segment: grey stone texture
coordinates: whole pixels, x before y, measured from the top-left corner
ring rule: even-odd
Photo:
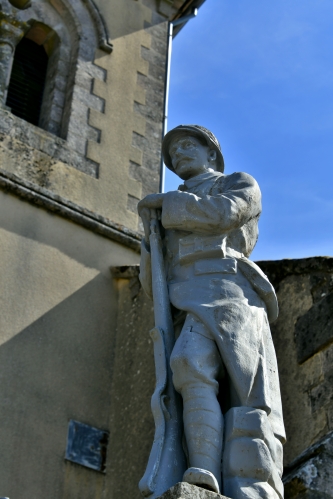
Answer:
[[[212,132],[198,125],[180,125],[167,133],[162,142],[162,153],[166,166],[177,174],[184,182],[177,191],[149,195],[140,201],[138,208],[145,230],[141,253],[140,280],[147,294],[153,297],[156,330],[164,332],[155,338],[156,391],[151,399],[159,398],[161,403],[151,405],[156,425],[154,444],[140,488],[145,496],[154,498],[181,479],[185,482],[206,487],[218,493],[222,491],[235,499],[255,498],[278,499],[283,497],[282,470],[282,448],[285,438],[277,364],[269,324],[277,317],[277,304],[275,292],[267,277],[249,258],[258,236],[257,221],[261,212],[261,194],[258,184],[249,174],[238,172],[223,176],[224,162],[219,142]],[[172,388],[182,396],[183,407],[177,412],[177,398]],[[163,398],[168,400],[168,418],[161,409]],[[174,444],[182,441],[182,420],[186,449]],[[160,210],[163,229],[159,227],[155,210]],[[227,408],[223,414],[217,395]],[[226,390],[218,390],[224,380]],[[179,334],[174,335],[173,321]],[[171,317],[170,302],[175,312]],[[160,348],[160,342],[165,344],[164,350]]]
[[[50,52],[47,80],[40,124],[41,128],[64,139],[66,143],[55,137],[49,137],[39,129],[14,118],[7,120],[4,143],[7,154],[11,158],[21,157],[22,161],[10,170],[43,187],[47,185],[50,172],[62,182],[56,171],[58,160],[98,179],[101,166],[104,176],[108,174],[125,192],[121,204],[125,215],[121,221],[124,225],[138,229],[136,207],[144,185],[144,194],[158,190],[161,164],[160,148],[163,117],[167,27],[167,21],[155,11],[151,11],[142,5],[130,4],[128,8],[136,9],[140,15],[129,27],[125,18],[119,24],[119,6],[116,6],[118,21],[114,19],[114,9],[103,5],[107,16],[109,8],[113,16],[109,24],[118,26],[117,42],[125,52],[127,59],[120,57],[119,46],[116,47],[117,57],[97,50],[99,37],[95,16],[91,16],[92,9],[90,0],[69,2],[62,0],[51,6],[47,1],[42,0],[26,10],[15,14],[20,20],[32,20],[32,28],[27,35],[33,40],[46,24],[54,40]],[[123,121],[127,128],[126,132],[131,139],[131,144],[122,131],[118,113],[114,109],[112,99],[116,100],[124,112],[124,105],[120,104],[126,100],[127,114],[123,112]],[[120,158],[112,145],[113,156],[104,150],[110,142],[110,127],[112,127],[113,140],[123,148]],[[115,91],[115,79],[127,81],[128,89],[132,94],[130,100],[120,84],[121,95]],[[106,196],[96,195],[91,188],[88,196],[96,211],[101,211],[96,204]],[[12,141],[7,145],[10,126],[14,125],[11,132],[19,141],[23,140],[27,147]],[[134,49],[139,53],[137,68],[131,64],[130,56]],[[131,48],[122,47],[122,39],[125,34],[131,37]],[[106,69],[98,65],[100,58],[105,56]],[[7,12],[14,12],[8,1],[4,0]],[[128,174],[128,179],[123,180],[124,173],[119,173],[119,169]],[[110,193],[113,204],[120,205]],[[116,131],[113,127],[116,119],[118,124]],[[149,20],[141,23],[140,16]],[[111,219],[118,221],[114,214]],[[92,146],[97,153],[92,153]],[[116,170],[112,175],[111,168]]]
[[[278,360],[283,408],[287,437],[287,442],[284,447],[284,463],[287,474],[285,478],[285,499],[302,498],[325,498],[332,497],[332,487],[326,473],[332,473],[333,461],[330,443],[322,443],[331,441],[330,433],[333,429],[333,328],[329,326],[332,322],[333,309],[330,305],[333,281],[333,257],[315,257],[297,260],[284,260],[273,262],[258,262],[263,271],[268,275],[276,288],[280,309],[279,319],[272,325],[272,333]]]
[[[99,222],[111,231],[116,230],[119,212],[107,216],[116,223],[99,216],[106,195],[94,191],[90,209],[81,211],[88,225],[65,221],[67,211],[78,207],[65,195],[69,204],[58,211],[56,204],[60,199],[57,189],[69,182],[66,194],[71,193],[87,179],[96,185],[100,177],[99,163],[86,158],[86,143],[91,140],[98,148],[104,139],[99,126],[108,105],[107,95],[96,95],[93,84],[100,81],[114,90],[114,73],[94,64],[95,50],[101,41],[97,25],[89,15],[88,2],[60,0],[52,3],[42,0],[18,15],[20,21],[34,20],[48,24],[62,40],[62,48],[54,47],[49,67],[47,97],[43,110],[46,130],[31,126],[2,109],[0,113],[0,139],[1,167],[17,175],[16,187],[8,187],[13,178],[1,175],[1,189],[14,195],[1,193],[2,213],[2,279],[6,281],[1,348],[1,414],[10,415],[1,426],[1,440],[8,450],[1,458],[1,486],[11,479],[11,497],[50,495],[55,498],[77,496],[84,498],[109,496],[139,498],[137,484],[145,469],[153,436],[153,423],[150,411],[150,397],[154,387],[153,351],[149,331],[153,325],[152,303],[144,295],[137,278],[138,268],[119,268],[112,283],[107,266],[137,261],[138,238],[130,232],[120,245],[93,233]],[[259,263],[276,287],[280,305],[280,316],[272,328],[278,359],[288,440],[285,449],[285,482],[286,498],[327,498],[331,497],[333,409],[333,348],[331,320],[333,258],[317,258]],[[143,183],[143,195],[158,190],[160,161],[159,153],[162,124],[166,45],[166,17],[155,12],[156,0],[142,0],[154,12],[144,31],[151,37],[151,45],[140,48],[141,58],[147,63],[148,71],[137,71],[136,84],[145,92],[145,99],[134,99],[131,105],[145,123],[145,130],[131,127],[129,145],[142,152],[142,162],[124,156],[126,161],[113,160],[124,169],[129,162],[129,176]],[[100,476],[79,466],[63,462],[68,419],[72,417],[112,431],[106,475]],[[44,203],[53,203],[53,215],[21,201],[19,195],[44,208]],[[164,1],[157,6],[160,10],[171,7],[173,16],[184,3]],[[128,191],[127,205],[132,214],[138,198]],[[1,0],[2,11],[9,15],[15,12],[7,0]],[[79,205],[94,188],[90,184],[76,200]],[[95,127],[88,117],[95,110],[101,118]],[[11,53],[4,52],[3,58],[10,66]],[[94,266],[101,272],[89,281]],[[48,202],[40,201],[50,186]],[[21,298],[13,304],[11,297],[13,293]],[[81,276],[87,276],[87,284],[80,283]],[[73,261],[84,263],[77,270]],[[57,172],[57,182],[48,180]],[[126,254],[131,243],[135,251]],[[69,274],[63,275],[61,270],[69,268]],[[131,29],[118,36],[131,35]],[[125,68],[112,68],[122,74]],[[59,297],[59,303],[53,304],[54,297]],[[85,26],[85,32],[80,31],[79,24]],[[50,297],[48,283],[54,291]],[[216,494],[203,491],[211,498]]]
[[[306,313],[298,318],[295,328],[295,338],[297,347],[298,359],[299,363],[302,363],[319,351],[323,349],[332,342],[333,332],[333,316],[332,312],[333,308],[333,292],[331,292],[326,295],[326,293],[322,293],[322,298],[319,302],[315,303],[311,309]],[[333,279],[331,279],[331,286],[333,289]]]
[[[29,28],[29,24],[19,21],[13,16],[6,14],[2,11],[0,11],[0,105],[4,107],[6,99],[14,51],[16,46]]]
[[[18,196],[23,200],[42,208],[50,212],[61,216],[113,241],[123,244],[140,254],[140,235],[136,232],[132,231],[126,227],[111,221],[99,215],[73,203],[68,200],[54,194],[46,188],[39,187],[32,183],[19,178],[15,174],[11,174],[0,169],[0,188],[6,192],[14,194]]]
[[[131,160],[129,174],[134,178],[142,183],[142,197],[151,192],[158,191],[161,169],[161,150],[162,128],[164,105],[165,78],[167,47],[167,23],[162,21],[161,17],[153,12],[152,26],[146,25],[145,29],[151,36],[151,44],[150,48],[142,47],[142,58],[148,62],[148,75],[138,73],[137,78],[138,84],[144,89],[146,96],[145,105],[134,101],[134,107],[137,113],[145,119],[146,123],[146,135],[142,136],[134,132],[133,133],[132,145],[142,151],[142,163],[140,166]]]
[[[0,475],[1,493],[13,498],[35,497],[96,499],[126,497],[139,499],[138,482],[144,471],[150,450],[154,427],[150,410],[150,396],[154,388],[154,371],[150,330],[153,326],[151,301],[145,297],[138,280],[138,270],[125,269],[122,265],[138,263],[140,236],[137,231],[137,216],[133,211],[144,183],[144,194],[158,189],[160,168],[160,145],[162,129],[167,19],[156,12],[157,6],[155,0],[142,3],[131,0],[34,0],[31,7],[24,11],[16,12],[7,0],[1,0],[2,11],[9,15],[14,14],[20,22],[33,20],[32,39],[42,24],[49,25],[53,46],[44,45],[50,56],[40,127],[35,127],[14,116],[7,110],[0,109],[0,218],[1,278],[4,285],[1,295],[0,374],[0,437],[2,448],[0,455]],[[67,430],[70,419],[110,432],[106,473],[99,473],[65,460]],[[101,48],[102,30],[96,8],[97,4],[114,38],[115,50]],[[92,159],[88,154],[89,145],[99,151]],[[111,274],[109,266],[118,266],[118,270]],[[12,52],[5,53],[8,57],[7,74]]]
[[[152,302],[144,293],[138,280],[139,266],[113,268],[114,286],[118,293],[119,313],[115,311],[110,320],[118,329],[108,348],[112,356],[103,356],[103,376],[111,377],[107,395],[103,393],[103,400],[110,396],[113,403],[106,410],[111,412],[109,424],[103,409],[98,414],[91,410],[91,417],[86,417],[86,406],[76,405],[67,416],[111,430],[107,468],[108,489],[105,480],[90,471],[71,463],[64,464],[63,460],[68,420],[60,418],[61,427],[52,425],[57,422],[47,408],[51,404],[61,405],[53,391],[39,391],[40,384],[36,383],[33,397],[38,397],[45,409],[34,419],[41,424],[40,415],[44,413],[56,439],[58,430],[62,435],[60,444],[56,446],[56,455],[42,472],[46,484],[52,484],[54,492],[52,498],[59,498],[62,487],[62,472],[67,476],[66,497],[80,493],[82,498],[101,497],[97,491],[107,490],[111,497],[126,497],[137,499],[141,497],[137,485],[145,470],[154,434],[154,424],[150,407],[150,399],[154,389],[153,345],[149,333],[154,324]],[[307,449],[322,436],[324,442],[329,431],[333,431],[332,404],[332,382],[329,375],[333,365],[333,349],[328,346],[300,365],[297,360],[297,351],[293,335],[298,316],[311,307],[329,287],[330,277],[333,272],[333,258],[317,258],[271,262],[258,262],[276,286],[280,304],[280,318],[272,328],[278,359],[285,420],[288,441],[284,447],[287,474],[285,478],[285,499],[329,499],[331,490],[324,492],[325,482],[330,485],[332,465],[331,444],[322,444],[307,453]],[[16,374],[13,379],[21,383],[23,374],[36,382],[40,369],[33,368],[34,378],[29,374],[33,366],[24,361],[27,345],[23,336],[8,343],[3,354],[5,360],[8,350],[15,347],[15,354],[10,354],[15,361],[9,373],[2,375],[2,387],[16,369]],[[49,318],[46,314],[34,327],[30,327],[30,339],[35,337],[38,348],[33,357],[39,366],[44,357],[50,360],[54,357],[54,349],[48,349],[43,336],[49,322],[57,316],[57,310],[53,310]],[[90,302],[88,310],[90,315],[101,289],[100,284],[92,282],[87,289],[83,289],[62,305],[61,315],[70,319],[69,324],[73,324],[75,315],[68,315],[76,302],[86,295],[88,302],[83,301],[80,306]],[[173,489],[180,499],[192,499],[193,494],[199,494],[200,499],[217,499],[221,496],[187,484],[182,484]],[[97,340],[102,353],[110,334],[109,329],[104,339],[99,342],[101,331],[96,329],[96,336],[87,343],[94,352]],[[68,340],[62,335],[52,340],[58,351],[68,348]],[[79,342],[77,348],[91,367],[94,354],[83,348],[84,344]],[[83,367],[78,356],[73,373],[74,379],[80,379]],[[70,373],[62,367],[62,373],[54,388],[61,388],[62,378],[66,381]],[[72,241],[69,246],[74,248],[76,239],[81,239],[78,232],[69,227]],[[95,375],[101,381],[101,372],[94,369],[93,378],[89,372],[89,387],[94,385]],[[1,399],[10,412],[10,387],[7,395]],[[29,421],[32,405],[24,405],[25,416]],[[320,482],[321,490],[310,494],[309,487],[313,489]],[[18,437],[17,447],[22,454],[22,439]],[[71,352],[75,352],[75,335],[71,340]],[[108,297],[109,284],[105,283],[106,298],[111,302]],[[33,478],[34,460],[29,471]],[[88,392],[98,399],[99,392]],[[56,367],[58,362],[55,358],[51,363]],[[110,372],[108,366],[114,362],[114,366]],[[49,380],[47,386],[51,387],[54,382]],[[20,487],[23,477],[15,487]],[[21,394],[17,402],[20,408]],[[325,449],[323,455],[317,450]],[[86,398],[89,393],[83,388]],[[60,417],[58,408],[55,416]],[[54,471],[59,468],[60,476]],[[48,445],[52,446],[53,436]],[[8,442],[9,449],[14,444]],[[34,487],[38,490],[38,480]]]
[[[7,0],[3,0],[2,9],[6,16],[14,16],[17,23],[23,26],[28,20],[31,24],[26,36],[43,44],[49,56],[47,79],[39,127],[35,127],[1,110],[1,160],[4,169],[70,200],[114,221],[140,232],[143,228],[138,222],[136,207],[141,196],[159,189],[161,162],[160,148],[162,135],[167,47],[167,19],[157,11],[156,2],[135,3],[129,0],[121,5],[116,1],[106,3],[87,0],[59,0],[51,4],[48,0],[35,1],[27,10],[17,11]],[[99,181],[100,185],[67,171],[67,164]],[[3,60],[4,74],[8,80],[13,50],[7,45],[9,52],[8,61]],[[108,27],[115,38],[115,50],[107,49]],[[122,9],[131,14],[129,18],[122,18]],[[173,15],[177,12],[178,5],[173,5]]]
[[[2,168],[10,171],[14,170],[17,175],[42,187],[48,187],[48,177],[54,169],[59,161],[80,171],[95,178],[98,178],[98,164],[79,153],[69,146],[68,142],[46,131],[34,126],[15,116],[6,110],[0,108],[0,153],[6,154],[6,162],[2,162]]]
[[[286,469],[284,478],[285,486],[285,497],[289,499],[331,499],[333,496],[333,432],[330,433],[309,448],[296,459],[289,467],[293,470]]]
[[[153,306],[151,300],[147,298],[141,287],[138,277],[139,273],[139,266],[113,268],[112,272],[116,282],[119,295],[117,320],[116,353],[114,360],[114,374],[111,387],[112,404],[110,419],[110,440],[112,449],[109,455],[107,466],[112,480],[112,498],[125,497],[136,499],[142,498],[138,488],[138,484],[144,472],[154,434],[154,423],[150,408],[150,400],[154,387],[155,377],[153,355],[153,346],[149,331],[154,327],[153,314]]]
[[[189,484],[185,482],[181,482],[172,487],[157,499],[229,499],[224,496],[197,486]]]
[[[102,70],[93,64],[95,51],[99,46],[100,23],[97,15],[91,15],[96,10],[90,0],[79,0],[71,1],[69,5],[66,0],[62,0],[52,5],[47,1],[34,2],[28,9],[21,11],[15,11],[6,0],[4,0],[7,10],[12,12],[17,20],[31,23],[31,27],[26,36],[33,40],[41,41],[41,31],[45,31],[43,44],[49,57],[49,61],[40,121],[40,127],[67,140],[74,151],[85,154],[87,140],[97,140],[97,136],[88,124],[88,109],[95,109],[100,110],[103,106],[103,100],[91,93],[93,78],[97,77],[102,79],[104,75]],[[90,79],[90,85],[85,89],[81,82]]]

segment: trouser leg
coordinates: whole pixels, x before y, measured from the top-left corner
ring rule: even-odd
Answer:
[[[206,470],[213,473],[220,487],[221,479],[221,462],[223,439],[223,418],[220,406],[217,400],[218,388],[218,378],[222,369],[222,362],[218,350],[214,341],[192,330],[186,323],[175,345],[171,358],[171,367],[173,374],[173,380],[176,390],[182,395],[184,410],[183,415],[185,436],[188,450],[189,466]]]
[[[220,485],[221,463],[223,435],[223,418],[220,407],[217,401],[215,392],[203,384],[198,383],[185,385],[181,393],[182,393],[184,408],[183,416],[184,422],[184,428],[187,446],[190,466],[204,469],[210,471],[215,477]]]

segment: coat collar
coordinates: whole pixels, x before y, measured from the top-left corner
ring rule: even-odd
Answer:
[[[185,181],[184,184],[181,184],[178,189],[184,191],[192,190],[193,189],[197,187],[204,182],[208,180],[215,179],[219,177],[223,176],[223,174],[219,172],[213,171],[208,171],[204,173],[203,173]]]

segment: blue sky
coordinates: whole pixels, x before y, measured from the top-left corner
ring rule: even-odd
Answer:
[[[265,259],[298,258],[322,255],[333,255],[333,198],[332,193],[333,169],[333,0],[281,0],[274,2],[266,0],[206,0],[197,17],[189,22],[173,41],[168,130],[179,124],[196,123],[211,129],[220,140],[226,164],[226,173],[245,171],[256,178],[261,188],[263,197],[263,212],[259,223],[260,233],[259,240],[251,258],[255,260]],[[167,170],[164,190],[175,190],[180,182],[175,175]]]

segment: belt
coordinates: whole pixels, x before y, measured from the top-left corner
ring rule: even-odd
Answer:
[[[225,258],[229,257],[240,258],[244,256],[243,254],[231,248],[226,247],[226,235],[219,235],[217,236],[202,237],[196,236],[192,236],[180,239],[179,242],[179,263],[182,265],[188,264],[202,259],[221,258]]]

